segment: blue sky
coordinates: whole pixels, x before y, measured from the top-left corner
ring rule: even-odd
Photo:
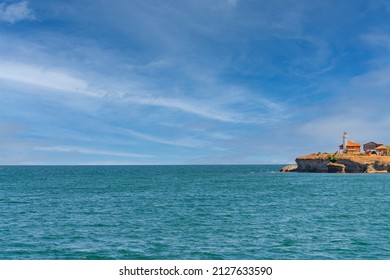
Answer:
[[[299,155],[322,151],[336,152],[344,130],[348,131],[351,139],[358,142],[374,141],[390,144],[390,115],[389,111],[390,73],[390,4],[386,1],[309,1],[215,0],[151,1],[56,0],[0,1],[0,164],[223,164],[290,163]]]

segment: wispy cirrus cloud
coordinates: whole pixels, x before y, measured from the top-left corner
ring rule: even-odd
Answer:
[[[110,90],[110,87],[102,85],[95,81],[94,84],[102,88],[106,87],[106,90],[100,90],[92,89],[89,85],[91,82],[79,77],[75,74],[53,68],[11,61],[2,61],[0,64],[0,79],[30,86],[46,88],[52,90],[74,93],[99,98],[116,102],[146,106],[152,106],[166,108],[184,113],[190,114],[207,119],[230,123],[263,123],[270,120],[269,118],[263,117],[259,114],[250,116],[244,112],[239,112],[232,108],[236,103],[247,103],[244,107],[252,107],[252,111],[256,109],[252,106],[260,106],[264,110],[273,111],[278,114],[282,111],[280,104],[271,101],[263,97],[258,96],[254,99],[250,100],[246,100],[242,96],[238,98],[234,96],[242,95],[241,89],[236,89],[238,92],[221,88],[221,92],[227,92],[224,98],[208,97],[202,97],[197,99],[183,96],[175,97],[164,97],[162,92],[146,90],[142,82],[137,82],[135,93],[127,94]],[[122,87],[126,87],[125,83]]]
[[[95,92],[88,90],[88,83],[84,80],[62,71],[45,67],[10,61],[0,61],[0,79],[6,80],[18,83],[55,90],[72,92],[95,96],[99,95]]]
[[[34,150],[37,151],[56,152],[85,154],[94,155],[110,156],[119,157],[142,158],[149,158],[154,157],[151,155],[134,153],[122,152],[107,150],[92,149],[83,147],[75,146],[42,146],[38,147],[35,147]]]
[[[9,23],[13,24],[20,21],[27,20],[34,20],[36,17],[33,11],[33,10],[30,9],[27,1],[21,1],[21,2],[9,4],[4,3],[0,3],[0,21],[8,22]]]
[[[219,121],[228,122],[239,123],[241,120],[235,119],[233,115],[218,109],[212,106],[208,106],[204,104],[199,104],[199,101],[182,100],[175,98],[169,98],[154,96],[144,97],[146,96],[130,96],[123,99],[127,102],[135,104],[151,106],[155,106],[169,108],[196,115],[207,119],[211,119]]]
[[[151,135],[150,135],[129,129],[125,129],[122,131],[133,137],[143,140],[160,144],[175,146],[194,148],[199,147],[205,146],[206,143],[203,141],[188,137],[187,138],[171,139],[167,139],[160,137],[162,136],[158,137]]]
[[[205,119],[234,124],[260,124],[269,123],[285,119],[288,115],[285,106],[282,102],[276,101],[267,97],[259,91],[253,92],[242,87],[233,87],[224,85],[217,81],[203,88],[197,88],[197,91],[191,94],[179,94],[173,97],[171,93],[163,92],[157,90],[154,92],[144,91],[141,87],[137,92],[141,94],[123,94],[120,98],[121,102],[146,106],[152,106],[166,108],[171,110],[194,115]],[[114,99],[119,97],[114,95]]]
[[[361,37],[363,41],[372,45],[380,46],[384,46],[385,47],[390,48],[390,35],[385,33],[381,33],[375,32],[377,33],[371,33],[362,35],[362,37]]]
[[[390,67],[386,67],[381,69],[371,71],[359,76],[354,77],[351,79],[349,87],[353,90],[353,92],[363,96],[369,96],[374,90],[379,101],[380,96],[384,94],[388,97],[388,91],[390,84]]]

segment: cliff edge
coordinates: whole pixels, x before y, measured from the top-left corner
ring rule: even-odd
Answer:
[[[282,168],[280,172],[289,172],[293,171],[300,172],[309,172],[332,173],[386,173],[390,172],[390,156],[365,155],[361,154],[353,155],[355,154],[340,154],[318,153],[298,157],[295,161],[297,164],[296,169],[289,169],[288,171]]]

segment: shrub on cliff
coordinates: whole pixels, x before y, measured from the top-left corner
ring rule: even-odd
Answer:
[[[329,161],[332,163],[336,163],[338,159],[334,153],[333,155],[329,155]]]

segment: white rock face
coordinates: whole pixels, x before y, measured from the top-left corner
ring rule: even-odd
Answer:
[[[286,166],[281,169],[280,168],[280,172],[293,172],[297,171],[297,167],[299,166],[296,165],[290,165]]]

